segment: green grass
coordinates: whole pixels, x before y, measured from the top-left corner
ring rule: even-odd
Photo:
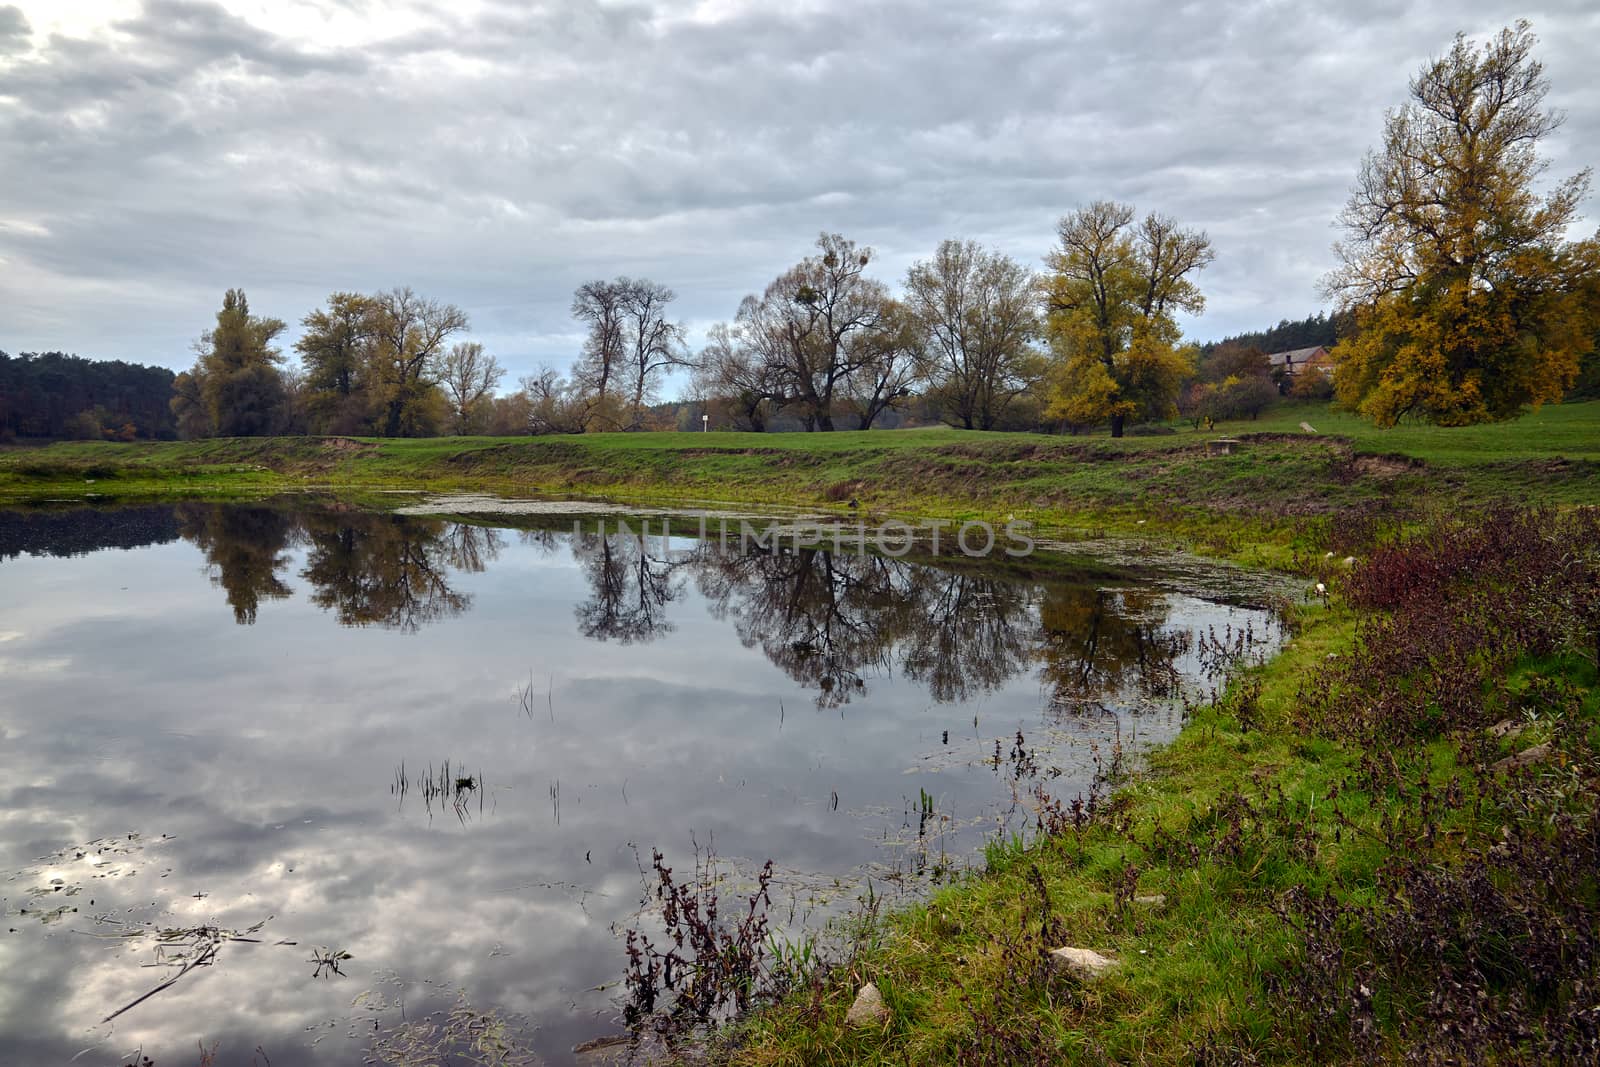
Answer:
[[[1213,1062],[1344,1062],[1351,1053],[1334,1048],[1313,1052],[1271,991],[1271,979],[1294,955],[1296,938],[1277,908],[1289,890],[1336,888],[1350,900],[1370,899],[1379,869],[1394,858],[1393,828],[1417,822],[1417,795],[1355,788],[1363,753],[1347,745],[1306,735],[1294,716],[1303,683],[1320,664],[1349,647],[1355,618],[1347,609],[1306,609],[1291,647],[1249,676],[1261,685],[1248,725],[1240,719],[1240,683],[1219,705],[1200,709],[1173,744],[1156,752],[1115,794],[1108,818],[1028,844],[998,843],[989,849],[987,869],[867,928],[849,965],[761,1013],[725,1037],[726,1061],[744,1065],[1019,1062],[1023,1051],[1047,1050],[1047,1062],[1188,1064],[1209,1044]],[[1120,961],[1115,973],[1092,984],[1030,982],[1017,964],[1039,945],[1009,955],[1002,946],[1025,944],[1042,919],[1035,871],[1049,893],[1058,941],[1111,953]],[[1420,768],[1438,786],[1456,772],[1471,779],[1475,769],[1458,764],[1458,743],[1445,738],[1401,756],[1403,766]],[[884,1029],[854,1030],[843,1021],[860,981],[877,982],[894,1014]],[[1585,715],[1600,720],[1594,666],[1575,660],[1530,665],[1530,671],[1565,678],[1586,690]],[[1443,815],[1440,836],[1494,837],[1501,815],[1467,808]],[[1229,798],[1243,793],[1256,807],[1234,852],[1227,848]],[[973,1056],[973,1035],[991,1025],[1016,1042],[997,1060]],[[1164,894],[1162,906],[1116,902],[1121,884],[1139,895]],[[1387,1035],[1391,1056],[1415,1036],[1403,1026]],[[1294,847],[1296,819],[1305,819],[1303,847]],[[1344,819],[1325,816],[1334,797]]]
[[[1346,437],[1363,454],[1394,454],[1438,464],[1474,464],[1513,463],[1562,457],[1574,460],[1600,460],[1600,402],[1582,402],[1547,406],[1513,421],[1472,427],[1439,427],[1422,424],[1406,424],[1383,430],[1351,413],[1334,410],[1324,405],[1293,404],[1271,411],[1255,422],[1229,423],[1223,428],[1236,433],[1250,426],[1262,432],[1303,433],[1298,424],[1306,420],[1321,434]]]
[[[1286,565],[1309,544],[1307,531],[1353,510],[1378,512],[1405,522],[1425,511],[1500,501],[1600,505],[1600,402],[1549,407],[1511,423],[1473,428],[1403,427],[1384,431],[1322,406],[1288,405],[1261,419],[1163,435],[1123,438],[968,432],[942,428],[814,434],[682,433],[607,434],[553,438],[447,438],[408,440],[289,438],[129,444],[83,443],[0,452],[0,501],[95,495],[127,499],[187,495],[226,496],[299,489],[412,488],[600,496],[646,503],[692,504],[711,502],[839,508],[852,498],[873,512],[955,518],[1018,517],[1046,530],[1082,528],[1163,534],[1247,562]],[[1246,439],[1235,455],[1212,455],[1207,443],[1224,435]],[[1310,421],[1320,433],[1301,432],[1301,421]]]
[[[1347,772],[1353,757],[1331,745],[1310,743],[1284,727],[1300,679],[1351,637],[1350,617],[1318,612],[1309,617],[1293,645],[1260,673],[1267,728],[1244,732],[1223,708],[1206,708],[1118,794],[1120,832],[1107,822],[1032,845],[991,847],[987,871],[885,921],[855,964],[860,977],[898,992],[894,1027],[886,1034],[852,1031],[842,1020],[854,990],[847,981],[830,989],[819,1009],[795,998],[755,1018],[739,1036],[732,1062],[747,1064],[950,1062],[972,1026],[972,1011],[962,996],[1001,997],[1010,979],[996,946],[1017,938],[1037,894],[1029,883],[1029,868],[1038,868],[1072,943],[1115,953],[1122,962],[1116,975],[1070,995],[1060,1004],[1010,1005],[1037,1014],[1057,1045],[1085,1062],[1184,1062],[1188,1043],[1218,1025],[1271,1032],[1270,1020],[1256,1017],[1262,963],[1283,951],[1283,928],[1270,911],[1274,894],[1292,885],[1321,885],[1336,877],[1369,875],[1378,856],[1373,850],[1341,849],[1328,864],[1255,856],[1249,863],[1205,862],[1190,869],[1155,861],[1135,844],[1159,827],[1187,838],[1224,797],[1252,779],[1264,789],[1279,785],[1300,803],[1312,802]],[[1115,913],[1114,890],[1126,865],[1136,866],[1138,894],[1164,894],[1168,904]]]

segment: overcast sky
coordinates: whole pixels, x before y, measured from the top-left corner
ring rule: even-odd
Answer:
[[[227,286],[244,286],[256,311],[296,323],[333,289],[373,290],[403,284],[466,309],[477,337],[518,375],[545,361],[564,367],[579,343],[567,311],[573,287],[590,278],[641,274],[672,286],[693,338],[806,253],[820,229],[839,231],[878,250],[878,275],[894,283],[943,237],[974,237],[1037,265],[1063,212],[1104,196],[1171,213],[1210,232],[1218,260],[1200,279],[1210,305],[1187,329],[1202,341],[1315,311],[1336,215],[1360,160],[1419,64],[1447,48],[1454,31],[1484,34],[1528,16],[1568,125],[1546,145],[1557,176],[1593,163],[1600,140],[1600,6],[1585,0],[1523,8],[1471,0],[1425,5],[1384,2],[1212,4],[806,0],[662,0],[658,3],[312,0],[0,0],[0,350],[47,350],[186,367]]]

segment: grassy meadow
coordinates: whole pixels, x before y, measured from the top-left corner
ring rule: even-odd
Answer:
[[[235,496],[299,490],[343,492],[399,488],[595,496],[649,504],[738,503],[841,509],[852,499],[871,513],[989,520],[1011,515],[1047,530],[1087,529],[1165,535],[1246,562],[1291,567],[1340,516],[1379,515],[1403,521],[1483,503],[1600,504],[1600,402],[1549,406],[1512,423],[1457,429],[1415,425],[1383,431],[1324,406],[1288,405],[1258,420],[1126,438],[971,432],[940,428],[802,434],[694,433],[601,434],[547,438],[247,438],[165,443],[69,443],[0,452],[0,500],[160,498],[175,495]],[[1226,436],[1242,441],[1233,454],[1215,455],[1210,443]]]

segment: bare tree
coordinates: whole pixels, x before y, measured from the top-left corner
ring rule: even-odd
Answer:
[[[457,342],[442,359],[441,372],[442,383],[451,402],[455,433],[459,435],[467,434],[503,376],[504,371],[495,358],[484,353],[482,344],[474,342]]]
[[[619,278],[616,284],[621,290],[621,306],[624,323],[624,342],[628,358],[627,375],[632,384],[628,429],[640,429],[643,407],[652,395],[656,377],[667,368],[684,364],[687,360],[683,347],[684,327],[666,320],[666,307],[676,296],[671,289],[647,279]]]
[[[931,260],[914,263],[906,278],[906,301],[924,327],[933,397],[945,420],[968,429],[992,430],[1011,403],[1036,385],[1043,372],[1043,359],[1032,347],[1041,330],[1036,279],[1025,267],[1001,253],[988,251],[974,241],[943,240]]]
[[[742,303],[736,320],[750,344],[777,373],[787,399],[798,407],[807,429],[833,430],[833,404],[852,374],[875,354],[869,338],[881,329],[889,292],[883,284],[863,275],[873,253],[838,235],[823,233],[817,240],[818,254],[807,258],[772,282],[760,298],[748,297]]]
[[[695,363],[694,387],[699,394],[720,400],[735,420],[751,431],[764,432],[768,414],[784,404],[778,367],[748,342],[740,326],[717,323],[709,330],[707,343]]]
[[[585,428],[593,421],[603,429],[618,428],[614,390],[628,356],[627,328],[628,316],[626,302],[628,286],[625,278],[617,281],[596,280],[585,283],[575,291],[571,307],[572,315],[587,324],[587,334],[582,354],[573,371],[573,377],[591,410],[584,420]]]
[[[859,420],[858,429],[869,429],[884,412],[902,405],[912,397],[914,388],[924,377],[924,333],[920,323],[903,303],[886,299],[880,328],[865,335],[861,343],[866,348],[866,356],[851,374],[847,383],[847,397]]]
[[[543,364],[536,374],[524,377],[521,381],[522,389],[527,395],[529,407],[527,430],[536,435],[585,432],[593,408],[582,394],[581,384],[563,377],[557,370]]]
[[[456,306],[418,297],[409,287],[399,287],[374,296],[375,309],[372,321],[373,349],[373,376],[382,392],[385,436],[399,436],[410,410],[435,386],[446,340],[469,327],[467,315]]]

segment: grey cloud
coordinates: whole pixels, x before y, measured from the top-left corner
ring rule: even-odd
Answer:
[[[13,5],[0,6],[0,54],[22,50],[27,44],[27,39],[31,32],[31,26],[21,9]]]
[[[231,59],[255,65],[267,72],[294,76],[318,70],[360,75],[368,66],[361,54],[349,51],[326,52],[303,49],[269,37],[241,17],[208,0],[146,0],[139,16],[114,23],[116,31],[140,42],[141,49],[159,59],[205,65]]]
[[[1055,219],[1080,202],[1107,195],[1170,212],[1213,233],[1220,258],[1204,280],[1211,310],[1189,330],[1208,338],[1314,309],[1336,214],[1361,156],[1418,64],[1461,30],[1486,33],[1511,17],[1487,2],[1397,13],[1388,5],[1237,4],[1225,8],[1039,3],[746,5],[703,19],[690,4],[491,4],[473,15],[429,5],[357,7],[371,41],[285,39],[205,0],[150,0],[139,14],[84,40],[59,37],[1,60],[0,173],[12,195],[4,215],[27,226],[0,229],[0,345],[182,363],[226,284],[246,285],[256,307],[294,321],[332,289],[408,284],[464,306],[478,331],[516,371],[571,355],[570,290],[585,277],[624,272],[655,276],[680,292],[679,313],[696,324],[718,319],[805,252],[818,229],[839,229],[877,248],[890,278],[946,236],[976,236],[1033,263],[1049,248]],[[1531,13],[1568,127],[1548,146],[1560,172],[1582,166],[1581,146],[1600,141],[1584,45],[1600,28],[1587,3],[1566,1]]]

